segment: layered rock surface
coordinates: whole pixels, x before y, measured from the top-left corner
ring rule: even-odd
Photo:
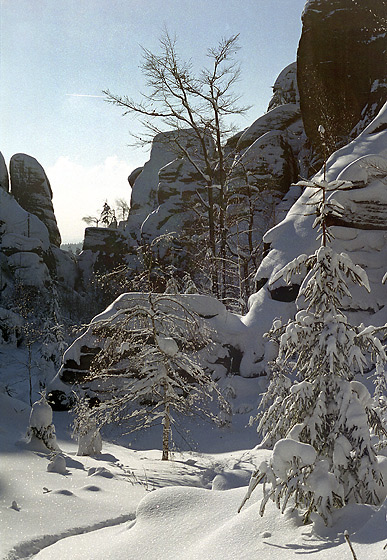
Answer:
[[[9,190],[9,181],[8,172],[5,160],[3,155],[0,151],[0,188],[6,191],[7,193]]]
[[[366,270],[370,281],[371,293],[357,286],[349,286],[352,296],[343,302],[344,309],[355,317],[356,322],[379,326],[387,323],[387,314],[385,304],[387,297],[387,286],[382,284],[382,279],[386,272],[387,254],[387,103],[377,117],[355,140],[332,154],[327,163],[327,181],[350,181],[350,185],[336,192],[333,197],[344,207],[342,219],[332,218],[331,232],[335,238],[333,244],[336,251],[348,253],[352,260]],[[288,287],[282,278],[275,278],[276,273],[287,263],[301,254],[312,254],[319,245],[316,232],[312,227],[314,217],[310,211],[311,196],[315,189],[308,187],[293,205],[283,221],[264,235],[264,240],[270,250],[257,271],[257,280],[263,287],[250,298],[250,310],[242,320],[255,331],[255,341],[245,354],[241,367],[242,372],[248,373],[251,369],[263,372],[271,358],[270,349],[263,341],[263,335],[277,316],[286,322],[295,312],[295,301],[303,276],[293,279],[293,284]],[[321,171],[314,179],[322,180]]]
[[[296,63],[292,63],[283,70],[277,78],[273,87],[273,95],[269,103],[268,111],[245,130],[239,133],[228,141],[228,146],[235,149],[240,166],[248,173],[251,182],[262,191],[267,190],[277,191],[283,194],[287,192],[292,182],[296,180],[300,173],[304,176],[308,171],[303,164],[301,154],[305,141],[299,101],[299,96],[296,77],[297,73]]]
[[[59,248],[60,236],[53,209],[51,187],[43,169],[34,158],[18,153],[11,161],[11,190],[9,190],[8,173],[4,158],[0,157],[0,306],[17,309],[22,306],[17,294],[41,300],[41,308],[36,312],[44,314],[50,306],[54,305],[53,297],[64,301],[67,297],[74,300],[78,297],[75,292],[79,274],[78,267],[74,257]]]
[[[38,217],[48,230],[51,244],[59,247],[61,243],[61,239],[54,212],[52,201],[52,190],[48,179],[42,166],[38,163],[36,159],[24,154],[16,154],[11,159],[10,165],[11,193],[22,208],[29,213]]]
[[[145,164],[143,168],[136,168],[129,177],[129,182],[132,186],[132,190],[130,206],[130,214],[126,225],[125,230],[129,237],[138,242],[141,240],[142,225],[149,215],[158,208],[161,202],[165,202],[166,198],[161,192],[159,200],[160,184],[159,173],[164,167],[177,159],[177,149],[175,145],[175,139],[179,139],[185,144],[192,142],[192,135],[186,131],[172,131],[156,135],[152,143],[152,147],[149,161]]]
[[[359,1],[349,0],[309,0],[306,4],[302,17],[303,28],[297,54],[298,84],[302,115],[306,133],[313,145],[322,154],[323,150],[317,128],[321,123],[326,130],[329,153],[347,143],[355,126],[354,137],[375,117],[387,98],[387,45],[386,34],[387,8],[384,1],[366,0]]]

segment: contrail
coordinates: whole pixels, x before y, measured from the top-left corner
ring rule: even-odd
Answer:
[[[67,92],[66,96],[82,97],[97,98],[104,98],[105,96],[98,95],[82,94],[72,93],[68,94]]]

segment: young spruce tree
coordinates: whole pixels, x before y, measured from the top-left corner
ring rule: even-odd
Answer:
[[[312,256],[302,255],[285,266],[277,275],[288,282],[294,273],[307,272],[298,300],[303,306],[286,325],[276,319],[267,337],[279,343],[279,353],[274,365],[270,385],[262,401],[258,429],[263,435],[263,442],[274,444],[271,460],[263,462],[252,478],[244,503],[259,482],[264,481],[264,495],[261,507],[262,516],[268,499],[272,499],[283,513],[291,497],[296,507],[303,509],[305,523],[314,511],[322,517],[326,524],[330,524],[332,511],[349,503],[377,504],[380,499],[383,482],[370,434],[372,428],[378,433],[386,433],[367,388],[353,377],[377,361],[380,367],[386,362],[386,355],[373,327],[352,324],[342,310],[343,296],[350,296],[349,281],[370,290],[366,272],[343,253],[337,254],[330,245],[332,235],[327,226],[327,215],[340,214],[341,208],[332,198],[332,192],[340,186],[336,182],[328,183],[324,180],[307,184],[315,188],[319,201],[315,204],[317,216],[314,225],[320,231],[321,245]],[[292,370],[296,370],[296,382],[289,381]]]
[[[194,308],[194,302],[185,295],[126,293],[117,300],[115,309],[107,317],[92,323],[90,327],[92,334],[101,339],[101,349],[91,364],[89,380],[89,387],[97,392],[102,401],[100,405],[88,410],[80,401],[75,411],[77,415],[76,426],[81,427],[92,421],[99,426],[109,423],[125,424],[129,432],[162,424],[162,459],[168,461],[173,428],[177,428],[177,417],[197,414],[206,416],[215,421],[219,420],[206,404],[216,398],[224,409],[227,405],[210,374],[201,363],[200,352],[209,347],[210,341],[208,330]],[[87,409],[87,418],[83,415]]]

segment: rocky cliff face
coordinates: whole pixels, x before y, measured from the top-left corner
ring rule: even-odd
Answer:
[[[129,237],[137,242],[141,241],[142,225],[149,215],[159,207],[160,203],[159,197],[160,185],[159,172],[166,166],[177,159],[176,147],[174,150],[174,138],[182,134],[184,143],[190,142],[190,135],[186,132],[172,132],[157,134],[153,140],[149,161],[141,168],[136,169],[129,177],[129,182],[132,186],[132,190],[130,208],[130,215],[126,225],[125,230]],[[161,196],[162,202],[165,202],[166,197]]]
[[[256,188],[262,191],[268,190],[283,194],[287,192],[291,184],[300,174],[304,175],[307,171],[304,167],[301,155],[305,141],[296,78],[296,64],[294,63],[284,69],[278,77],[273,87],[273,96],[269,104],[267,113],[260,117],[249,127],[231,139],[227,144],[235,147],[240,164],[248,173]]]
[[[7,193],[9,190],[9,181],[8,172],[5,160],[2,153],[0,151],[0,188],[6,191]]]
[[[229,140],[225,148],[229,162],[234,159],[233,172],[228,183],[228,198],[234,201],[226,206],[229,217],[229,234],[233,244],[237,236],[240,247],[249,245],[260,246],[264,231],[273,223],[275,206],[304,169],[301,154],[303,147],[304,137],[296,79],[296,64],[291,64],[281,73],[273,86],[273,96],[267,113],[258,119],[249,127]],[[131,209],[125,230],[132,246],[172,232],[176,243],[170,264],[187,272],[192,272],[196,265],[190,262],[189,254],[197,255],[202,242],[204,224],[206,219],[200,216],[200,202],[207,199],[206,186],[194,167],[186,158],[178,157],[173,147],[175,136],[197,154],[201,151],[194,148],[195,136],[188,131],[173,131],[155,136],[150,159],[142,169],[136,169],[129,178],[132,189]],[[242,223],[241,215],[246,212],[250,207],[251,216]],[[131,268],[135,268],[135,256],[129,258]],[[249,235],[243,235],[244,231],[253,232]]]
[[[317,128],[321,123],[326,130],[329,153],[348,142],[350,138],[354,138],[377,114],[385,102],[387,94],[386,70],[387,66],[387,47],[386,32],[387,8],[384,1],[366,0],[309,0],[306,4],[302,17],[303,28],[298,50],[297,63],[298,73],[297,77],[302,115],[306,133],[313,146],[321,155],[323,150]]]
[[[83,291],[78,281],[79,271],[75,258],[59,248],[60,236],[52,205],[52,194],[49,182],[43,169],[35,159],[23,154],[18,154],[12,158],[10,166],[11,189],[9,189],[8,171],[3,157],[0,153],[0,309],[14,309],[21,313],[26,313],[21,307],[20,297],[30,300],[31,313],[33,300],[38,315],[47,320],[48,309],[58,302],[67,316],[71,313],[77,314],[82,304],[82,297],[77,290]],[[65,306],[73,306],[72,312]]]
[[[36,159],[24,154],[16,154],[11,159],[10,165],[11,193],[22,208],[28,212],[38,217],[48,230],[50,239],[50,243],[57,247],[61,245],[61,239],[54,212],[52,201],[52,192],[50,184],[42,166],[38,163]]]
[[[352,297],[346,298],[343,304],[344,308],[357,322],[379,326],[387,323],[386,305],[387,295],[387,286],[381,283],[386,271],[387,252],[387,102],[376,118],[355,140],[333,153],[327,163],[327,181],[349,181],[345,189],[335,192],[334,197],[343,207],[343,216],[339,219],[333,217],[331,221],[331,232],[334,237],[333,245],[336,251],[348,253],[354,263],[363,267],[369,276],[371,293],[356,286],[350,288]],[[296,312],[295,301],[303,276],[294,279],[292,285],[287,286],[282,278],[275,278],[276,273],[287,263],[301,254],[312,254],[320,244],[316,239],[316,232],[312,227],[314,219],[309,206],[314,189],[307,187],[294,204],[282,222],[265,234],[264,240],[270,250],[257,271],[257,280],[263,287],[249,299],[250,309],[243,321],[255,328],[254,354],[249,349],[242,360],[241,371],[246,373],[252,368],[264,372],[271,357],[270,349],[263,341],[263,334],[271,325],[275,317],[281,317],[284,322]],[[314,179],[322,180],[321,171]]]

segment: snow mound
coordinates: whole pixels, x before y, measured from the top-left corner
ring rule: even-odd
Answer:
[[[176,558],[180,560],[222,560],[226,559],[251,560],[258,557],[267,560],[285,560],[305,554],[313,554],[313,558],[324,560],[329,556],[330,560],[342,560],[349,557],[350,552],[343,533],[348,528],[353,546],[359,557],[383,560],[385,553],[383,549],[385,536],[386,504],[377,511],[369,506],[350,506],[340,511],[334,529],[319,528],[321,535],[311,525],[303,526],[296,514],[280,515],[274,504],[269,503],[264,517],[260,518],[258,504],[253,502],[240,513],[236,513],[246,489],[233,489],[226,492],[212,492],[203,489],[171,487],[161,489],[146,495],[137,508],[136,521],[84,535],[68,538],[42,551],[36,556],[36,560],[84,560],[90,557],[90,550],[93,549],[93,560],[168,560]]]
[[[252,472],[242,469],[236,469],[232,470],[226,470],[221,473],[217,474],[212,482],[212,490],[222,491],[245,486],[249,483],[251,476]]]
[[[69,471],[67,471],[66,464],[66,458],[62,455],[60,454],[56,454],[47,466],[47,471],[55,473],[64,475],[68,474]]]

